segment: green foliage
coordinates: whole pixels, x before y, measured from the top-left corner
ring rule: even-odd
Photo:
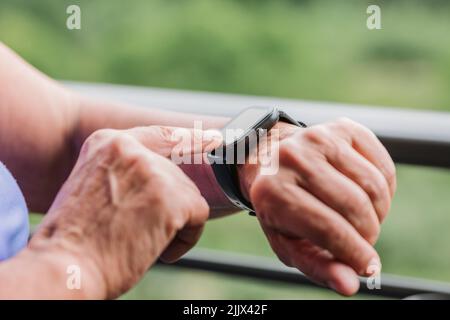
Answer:
[[[255,1],[193,0],[189,1],[135,0],[124,5],[123,1],[107,0],[53,1],[3,0],[0,6],[0,38],[39,68],[57,78],[191,89],[280,96],[297,98],[419,108],[450,109],[450,42],[446,41],[450,27],[450,6],[428,6],[422,2],[398,1],[382,5],[382,30],[370,31],[365,27],[367,2],[355,1]],[[65,28],[65,7],[77,2],[82,8],[82,30],[70,31]]]

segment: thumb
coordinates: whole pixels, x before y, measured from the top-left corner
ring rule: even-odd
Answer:
[[[165,263],[173,263],[181,257],[193,247],[199,240],[203,230],[204,225],[199,225],[201,226],[186,227],[179,231],[173,240],[169,245],[163,252],[159,258]]]
[[[223,138],[219,130],[205,130],[186,128],[162,126],[149,126],[147,127],[139,127],[127,130],[127,133],[131,135],[135,138],[147,148],[152,151],[168,158],[184,156],[189,156],[194,154],[210,152],[221,145]]]

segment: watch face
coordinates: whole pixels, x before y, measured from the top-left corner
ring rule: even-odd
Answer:
[[[229,122],[222,130],[225,145],[228,145],[245,137],[249,131],[254,129],[262,122],[268,117],[272,114],[274,109],[271,107],[254,107],[245,110]]]

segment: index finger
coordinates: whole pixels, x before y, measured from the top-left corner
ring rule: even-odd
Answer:
[[[189,157],[194,154],[209,152],[220,146],[222,142],[222,137],[219,131],[215,130],[204,130],[188,128],[161,126],[150,126],[146,127],[137,127],[127,130],[126,132],[135,138],[147,148],[163,156],[171,159],[184,156]]]
[[[379,264],[380,259],[376,251],[353,227],[345,218],[316,198],[310,193],[296,185],[291,183],[287,183],[282,186],[278,186],[278,191],[272,194],[271,201],[254,201],[257,215],[263,224],[277,230],[286,236],[298,238],[305,238],[322,248],[326,249],[337,259],[353,268],[357,273],[362,275],[366,273],[370,265]],[[269,183],[265,183],[260,186],[265,187]],[[260,194],[267,194],[267,192],[261,192]]]

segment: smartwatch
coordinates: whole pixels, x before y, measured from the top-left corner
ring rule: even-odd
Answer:
[[[251,107],[243,111],[225,125],[221,131],[223,138],[223,143],[221,147],[215,149],[207,155],[217,181],[225,195],[235,206],[243,210],[248,211],[251,215],[255,215],[252,204],[244,197],[240,189],[237,171],[237,166],[244,163],[252,150],[256,147],[261,135],[265,134],[279,121],[286,122],[301,127],[307,127],[304,123],[295,120],[279,109],[274,107]]]

